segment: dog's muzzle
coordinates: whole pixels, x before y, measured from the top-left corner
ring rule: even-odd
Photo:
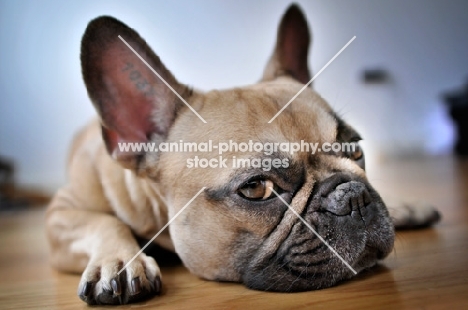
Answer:
[[[385,206],[379,195],[363,178],[345,173],[338,173],[316,184],[309,198],[308,204],[300,216],[326,241],[327,245],[298,218],[282,243],[277,245],[277,251],[269,257],[256,257],[243,276],[244,283],[250,288],[273,291],[301,291],[324,288],[334,285],[340,281],[355,275],[330,249],[330,245],[342,258],[358,272],[376,264],[377,260],[383,258],[390,253],[393,247],[394,237],[394,229]]]

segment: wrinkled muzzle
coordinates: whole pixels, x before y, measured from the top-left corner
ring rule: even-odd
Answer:
[[[354,272],[340,259],[338,255],[352,267],[357,272],[375,265],[378,260],[383,258],[389,254],[393,247],[394,239],[394,229],[383,201],[374,189],[364,180],[349,174],[338,173],[319,183],[315,187],[309,198],[308,203],[301,216],[310,227],[307,227],[301,219],[297,218],[283,241],[279,244],[275,253],[262,257],[262,247],[258,251],[243,275],[243,281],[249,288],[271,291],[303,291],[324,288],[334,285],[340,281],[354,276]],[[309,228],[311,227],[325,241],[323,241]]]

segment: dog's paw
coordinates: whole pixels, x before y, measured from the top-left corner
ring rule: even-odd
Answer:
[[[407,229],[427,227],[432,225],[438,222],[442,218],[438,210],[432,206],[427,204],[416,203],[414,204],[401,204],[395,207],[389,207],[389,212],[396,229]]]
[[[125,304],[143,300],[159,294],[161,290],[161,276],[159,267],[153,258],[142,253],[134,260],[119,274],[118,273],[122,268],[131,258],[122,259],[109,256],[102,259],[91,260],[83,273],[78,289],[78,296],[84,301],[91,305],[99,304],[106,305]]]

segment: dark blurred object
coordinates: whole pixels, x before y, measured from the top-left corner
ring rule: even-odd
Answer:
[[[13,163],[9,162],[4,159],[0,158],[0,185],[8,184],[12,183],[13,179],[14,169]]]
[[[443,97],[449,109],[449,113],[453,120],[456,126],[457,130],[457,140],[454,147],[454,150],[456,154],[464,156],[468,156],[468,83],[460,89],[450,92],[444,94]]]
[[[387,70],[386,70],[382,68],[375,68],[373,69],[365,69],[362,74],[362,81],[366,84],[383,84],[389,82],[390,78]]]
[[[0,158],[0,211],[11,210],[16,210],[23,209],[30,206],[37,205],[46,205],[50,199],[48,195],[36,190],[18,188],[14,182],[14,175],[15,171],[13,162],[1,157]]]

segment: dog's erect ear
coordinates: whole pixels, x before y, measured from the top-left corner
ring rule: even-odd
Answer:
[[[262,80],[271,80],[282,75],[289,75],[302,83],[306,84],[310,79],[310,74],[308,66],[308,53],[310,42],[310,37],[309,28],[305,17],[301,10],[296,4],[292,4],[284,14],[278,28],[277,40],[274,52],[265,69]]]
[[[186,86],[179,84],[141,37],[132,29],[112,17],[99,17],[89,23],[82,40],[81,51],[81,61],[83,77],[90,97],[101,118],[103,136],[108,152],[126,167],[135,169],[142,154],[132,154],[119,152],[118,142],[147,142],[151,137],[161,141],[165,139],[174,120],[178,109],[182,104],[176,96],[131,50],[119,37],[120,36],[170,85],[183,97],[187,97],[190,92]]]

